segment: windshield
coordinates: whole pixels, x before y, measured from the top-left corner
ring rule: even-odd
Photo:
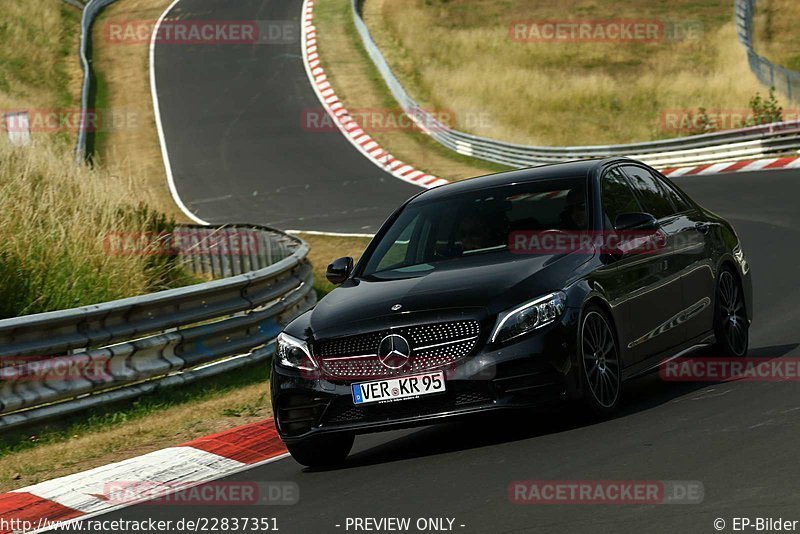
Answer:
[[[367,276],[378,274],[385,276],[413,274],[430,270],[442,262],[457,264],[475,256],[496,255],[498,262],[508,253],[508,240],[510,232],[523,231],[569,230],[586,230],[588,225],[585,176],[565,179],[543,180],[471,191],[429,201],[415,201],[405,208],[382,238],[367,262],[362,275]]]

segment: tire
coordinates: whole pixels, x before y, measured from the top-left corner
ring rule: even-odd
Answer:
[[[747,319],[743,292],[740,280],[733,270],[726,266],[721,269],[717,281],[715,297],[714,324],[713,325],[716,341],[714,346],[715,356],[736,358],[746,356],[749,344],[749,323]]]
[[[605,311],[598,306],[590,304],[583,312],[578,329],[578,353],[584,405],[596,416],[606,417],[616,412],[619,406],[622,388],[621,375],[621,364],[618,344],[611,319]]]
[[[314,437],[297,443],[287,444],[287,448],[292,457],[299,463],[311,468],[336,466],[344,462],[354,444],[354,434],[334,434],[326,436]]]

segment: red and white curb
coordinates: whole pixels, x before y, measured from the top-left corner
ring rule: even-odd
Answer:
[[[661,170],[663,175],[673,177],[699,175],[703,175],[720,174],[734,172],[749,172],[765,170],[793,169],[800,168],[800,156],[789,156],[791,157],[772,158],[708,164],[684,167],[672,167]]]
[[[0,495],[0,518],[3,524],[10,525],[16,519],[18,525],[25,521],[31,526],[30,531],[43,530],[54,522],[85,518],[136,504],[113,502],[107,497],[108,488],[121,484],[151,487],[175,488],[149,497],[158,497],[199,484],[212,481],[250,468],[286,457],[288,453],[278,436],[272,419],[199,438],[175,447],[171,447],[119,462],[29,486]],[[9,534],[11,530],[0,528],[0,534]]]
[[[422,187],[429,188],[448,183],[448,180],[428,174],[396,158],[384,149],[368,134],[360,126],[351,116],[337,96],[322,67],[317,40],[316,29],[313,23],[314,10],[314,0],[305,0],[303,7],[302,42],[301,47],[303,59],[309,80],[323,107],[346,138],[365,156],[383,170],[400,179]]]

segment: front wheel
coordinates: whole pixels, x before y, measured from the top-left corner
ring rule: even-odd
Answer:
[[[583,400],[592,412],[600,416],[608,416],[618,409],[621,390],[621,368],[618,348],[611,321],[605,312],[599,307],[590,305],[584,312],[579,329],[579,345],[580,369],[583,386]]]
[[[297,443],[287,444],[287,448],[292,457],[299,463],[305,466],[313,468],[334,466],[343,463],[352,448],[354,441],[354,435],[350,434],[331,434],[333,435],[313,437]]]
[[[749,325],[746,315],[744,298],[739,281],[730,269],[726,267],[720,272],[717,283],[714,319],[714,331],[717,342],[715,348],[718,355],[722,357],[741,357],[747,353],[749,342]]]

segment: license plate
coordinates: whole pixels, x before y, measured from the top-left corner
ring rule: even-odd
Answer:
[[[445,391],[444,373],[441,371],[363,383],[352,384],[352,391],[353,401],[355,405],[384,401],[388,402],[431,394],[440,393]]]

